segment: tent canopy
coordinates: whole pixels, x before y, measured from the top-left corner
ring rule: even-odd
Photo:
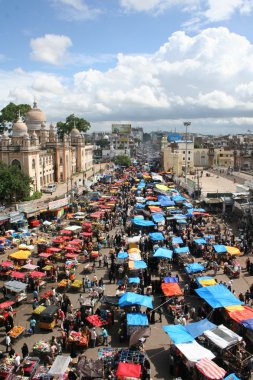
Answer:
[[[164,331],[168,334],[170,338],[173,342],[174,344],[185,343],[193,342],[194,340],[194,339],[187,331],[184,326],[180,325],[173,325],[163,326]]]
[[[165,219],[162,213],[156,212],[158,213],[154,213],[152,214],[152,218],[155,223],[160,223],[165,221]]]
[[[171,250],[164,248],[158,248],[154,254],[153,256],[156,257],[171,259],[172,257],[173,252]]]
[[[71,360],[71,357],[69,356],[58,355],[52,365],[48,373],[48,375],[60,377],[64,377],[63,376],[65,373]]]
[[[153,308],[152,299],[150,296],[146,296],[137,294],[132,292],[127,292],[121,296],[118,303],[120,307],[136,305],[144,306],[152,309]]]
[[[213,247],[216,253],[226,253],[227,251],[226,247],[224,245],[214,244]]]
[[[175,277],[171,276],[173,277],[166,277],[163,279],[164,283],[178,283],[178,279],[179,278]]]
[[[222,349],[224,349],[241,341],[243,337],[241,337],[223,325],[221,325],[210,331],[206,331],[205,330],[204,335],[217,346]]]
[[[120,259],[124,259],[128,258],[128,253],[123,251],[122,251],[118,253],[117,258]]]
[[[144,261],[140,260],[139,261],[135,260],[136,261],[129,261],[128,263],[129,269],[145,269],[147,268],[147,264]]]
[[[203,358],[198,362],[196,364],[197,369],[206,377],[211,380],[218,380],[223,379],[226,373],[226,371],[211,360],[207,358]]]
[[[132,223],[138,226],[145,227],[155,226],[155,223],[153,221],[149,220],[145,220],[143,219],[141,220],[137,218],[133,218],[135,219],[131,219]]]
[[[162,283],[161,286],[163,292],[165,296],[170,297],[174,296],[178,296],[183,295],[183,293],[178,283],[172,282],[170,283]]]
[[[128,283],[132,283],[139,284],[140,282],[140,278],[138,277],[129,277],[128,279]]]
[[[173,237],[172,238],[172,243],[173,245],[178,244],[183,244],[183,241],[181,237],[175,236]]]
[[[211,322],[207,319],[204,319],[197,322],[189,323],[189,324],[185,326],[185,328],[190,335],[194,338],[195,338],[201,335],[205,332],[212,329],[216,328],[216,325]]]
[[[213,308],[217,308],[234,305],[240,305],[243,303],[229,291],[228,288],[223,285],[218,284],[212,286],[204,287],[197,289],[195,289],[195,292],[202,298]]]
[[[141,374],[141,365],[139,364],[127,363],[119,362],[118,367],[116,373],[117,378],[134,378],[139,379]]]
[[[198,277],[197,276],[196,281],[199,287],[203,287],[207,286],[216,285],[217,283],[215,279],[213,277],[209,276],[200,276],[202,277]]]
[[[147,326],[149,325],[147,315],[140,313],[128,313],[127,316],[127,325],[136,326]]]
[[[196,238],[198,239],[194,239],[194,242],[197,244],[207,244],[206,240],[203,238]]]
[[[179,247],[174,249],[174,252],[178,254],[185,253],[189,253],[190,251],[188,246],[184,246],[186,247]]]
[[[200,272],[205,270],[205,267],[202,265],[198,263],[192,263],[190,264],[189,264],[185,266],[185,270],[188,274],[193,273]]]
[[[27,286],[28,285],[22,282],[18,281],[13,280],[15,281],[9,281],[4,283],[4,287],[9,290],[17,293],[21,292],[25,290]]]
[[[164,239],[164,235],[160,232],[151,232],[153,233],[149,233],[149,236],[151,240],[156,241],[163,241]]]
[[[199,344],[194,340],[193,342],[187,343],[176,344],[176,346],[188,360],[192,362],[196,362],[204,358],[214,359],[215,355],[209,350],[205,348]]]

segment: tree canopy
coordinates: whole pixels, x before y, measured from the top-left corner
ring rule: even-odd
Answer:
[[[71,130],[75,127],[76,128],[81,132],[82,132],[86,133],[89,129],[90,127],[90,123],[83,118],[79,118],[77,117],[73,114],[72,114],[67,117],[65,122],[59,121],[61,122],[57,122],[57,132],[60,138],[63,138],[64,134],[70,134]]]
[[[96,145],[101,147],[102,148],[109,147],[110,145],[110,141],[106,139],[101,139],[96,141]]]
[[[17,118],[19,111],[20,115],[24,118],[25,114],[30,110],[31,110],[31,106],[27,104],[21,104],[17,105],[11,102],[1,110],[0,117],[0,132],[4,132],[3,131],[12,127],[12,125]]]
[[[123,155],[120,155],[116,156],[114,161],[116,165],[127,167],[129,167],[131,164],[131,160],[129,156]]]
[[[24,200],[29,197],[32,180],[29,176],[25,175],[18,165],[14,164],[8,165],[0,161],[0,202],[4,204],[13,203],[13,201],[20,201]]]

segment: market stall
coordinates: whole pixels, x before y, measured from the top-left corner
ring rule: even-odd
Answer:
[[[23,283],[19,281],[13,280],[14,281],[9,281],[4,283],[4,286],[7,292],[6,295],[6,297],[10,299],[16,303],[19,303],[27,299],[27,294],[26,292],[27,284]]]
[[[127,363],[119,362],[116,374],[118,380],[126,380],[130,378],[133,380],[142,378],[141,377],[141,365],[139,364]]]
[[[13,342],[19,339],[23,334],[25,330],[24,327],[17,325],[19,326],[14,326],[8,333],[8,334],[11,338],[12,342]]]

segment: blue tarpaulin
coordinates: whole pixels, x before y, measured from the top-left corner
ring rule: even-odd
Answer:
[[[177,237],[172,237],[172,243],[173,245],[178,244],[183,244],[183,241],[181,237],[179,237],[175,236]]]
[[[180,325],[173,325],[163,326],[164,331],[168,334],[170,338],[173,342],[175,344],[187,343],[195,341],[194,340],[194,338],[186,331],[185,327],[179,324]]]
[[[160,206],[160,202],[156,201],[148,201],[147,200],[146,205],[151,206]]]
[[[240,378],[239,378],[233,373],[234,374],[230,374],[223,379],[224,380],[240,380]]]
[[[187,199],[180,195],[174,195],[170,198],[175,202],[180,202],[185,200]]]
[[[170,250],[165,248],[158,248],[154,254],[153,256],[156,257],[171,259],[172,257],[172,253],[174,253]]]
[[[152,213],[152,218],[154,222],[159,223],[164,222],[165,220],[165,219],[162,213]]]
[[[140,260],[137,261],[136,259],[134,262],[134,269],[143,269],[147,268],[147,265],[144,261]]]
[[[183,247],[179,247],[174,249],[175,253],[179,254],[184,253],[189,253],[190,251],[189,252],[189,247],[187,246]]]
[[[147,307],[151,309],[153,308],[152,299],[150,296],[145,296],[130,292],[127,292],[121,296],[119,300],[119,306],[122,307],[134,305],[138,305]]]
[[[188,202],[184,202],[183,205],[188,208],[192,208],[194,206],[192,204]]]
[[[175,221],[177,222],[175,223],[180,224],[187,224],[187,221],[184,219],[179,219]]]
[[[155,226],[155,223],[153,221],[149,220],[144,220],[144,219],[142,220],[134,218],[135,219],[131,219],[132,223],[133,223],[138,226],[145,227]]]
[[[211,330],[217,327],[216,325],[211,322],[207,319],[202,319],[204,320],[199,320],[201,321],[191,323],[185,326],[185,328],[190,335],[194,338],[195,338],[202,335],[205,331]]]
[[[195,289],[195,292],[202,298],[213,308],[217,308],[236,305],[239,305],[244,304],[228,290],[228,288],[223,285],[218,284],[216,285],[204,287],[197,289]]]
[[[127,256],[129,256],[127,252],[119,252],[117,256],[118,259],[125,259],[129,257]]]
[[[149,233],[149,236],[151,240],[156,241],[163,241],[165,239],[162,233],[160,232],[152,232],[154,233]]]
[[[165,277],[164,279],[164,283],[177,283],[178,282],[178,278],[176,277]]]
[[[227,251],[226,247],[224,245],[214,244],[213,247],[216,253],[226,253]]]
[[[140,313],[128,313],[127,316],[127,325],[136,326],[147,326],[149,325],[147,315]]]
[[[165,195],[158,195],[158,199],[160,203],[161,207],[163,207],[174,206],[175,204],[175,202],[170,199],[171,198]]]
[[[145,208],[145,205],[141,203],[136,203],[135,207],[136,209],[140,209]]]
[[[207,244],[206,240],[203,238],[196,238],[198,239],[194,239],[194,242],[197,244]]]
[[[185,270],[188,274],[193,273],[200,272],[205,270],[205,267],[202,265],[198,263],[191,263],[193,264],[188,264],[185,268]]]
[[[128,278],[128,283],[132,283],[139,284],[140,282],[140,278],[138,277],[132,277]]]
[[[242,325],[251,330],[253,330],[253,318],[249,318],[251,319],[244,320],[240,322]]]

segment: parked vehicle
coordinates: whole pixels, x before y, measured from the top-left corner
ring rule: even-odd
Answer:
[[[42,192],[47,193],[52,193],[56,191],[56,184],[48,184],[46,187],[42,188]]]

